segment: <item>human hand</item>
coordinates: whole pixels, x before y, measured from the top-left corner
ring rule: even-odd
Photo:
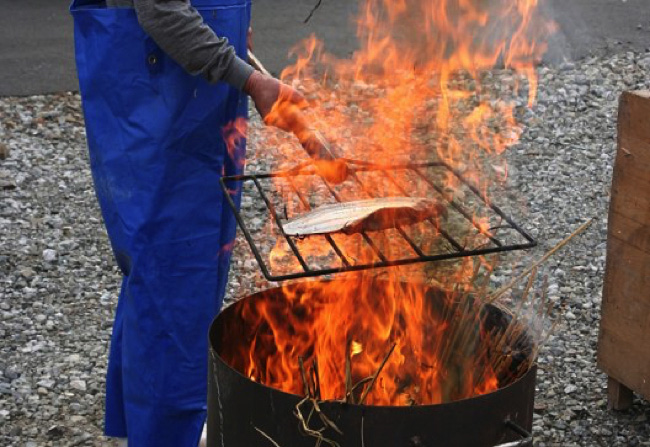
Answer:
[[[305,150],[314,161],[318,174],[331,183],[338,184],[344,181],[347,177],[349,172],[346,163],[333,155],[329,144],[322,135],[311,128],[302,110],[308,106],[306,99],[298,91],[270,76],[255,71],[250,77],[245,86],[244,91],[250,95],[265,124],[293,133],[298,139]]]
[[[283,130],[294,133],[298,135],[303,132],[306,125],[301,110],[309,105],[300,92],[274,78],[256,71],[252,73],[243,90],[250,96],[254,103],[257,110],[266,124],[277,127]]]

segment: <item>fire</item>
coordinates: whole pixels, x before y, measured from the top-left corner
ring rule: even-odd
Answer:
[[[242,152],[244,146],[242,144],[246,137],[248,126],[248,121],[243,118],[239,118],[223,127],[222,132],[230,158],[233,160],[237,160],[243,169],[245,163],[245,158]]]
[[[544,42],[555,26],[539,16],[538,0],[363,0],[356,27],[360,48],[349,60],[340,60],[326,53],[324,44],[313,36],[296,49],[297,63],[284,71],[281,78],[301,89],[312,106],[304,111],[311,127],[322,132],[344,157],[388,164],[410,161],[440,160],[462,173],[488,198],[492,183],[507,181],[506,149],[517,142],[522,132],[516,118],[518,108],[534,105],[537,85],[535,66],[546,50]],[[306,287],[285,286],[284,293],[289,309],[270,299],[244,310],[245,324],[258,329],[247,352],[235,352],[230,361],[251,379],[290,392],[302,394],[299,356],[309,365],[317,361],[323,399],[342,399],[346,394],[345,364],[348,356],[354,382],[373,376],[393,344],[394,349],[366,402],[375,405],[400,405],[438,403],[494,391],[499,385],[499,369],[486,359],[490,334],[478,334],[479,310],[447,319],[434,312],[421,281],[433,281],[448,294],[443,302],[452,303],[477,291],[477,272],[489,273],[495,261],[480,257],[451,264],[392,269],[381,273],[382,282],[377,282],[374,273],[351,275],[344,281],[309,283]],[[457,178],[450,174],[437,178],[440,192],[414,180],[389,182],[384,178],[358,174],[362,187],[349,180],[333,187],[341,200],[408,195],[463,201],[466,195]],[[309,176],[298,176],[289,187],[286,179],[278,178],[276,188],[283,196],[289,218],[308,210],[295,194],[296,189],[317,207],[325,185]],[[361,235],[332,236],[352,264],[377,262],[377,255]],[[463,243],[468,246],[485,244],[499,223],[488,220],[477,206]],[[308,263],[333,255],[331,245],[320,236],[295,242]],[[266,138],[282,150],[285,167],[291,167],[302,154],[297,144],[281,133],[267,130]],[[423,222],[410,229],[424,248],[444,242],[438,226]],[[293,269],[289,248],[280,236],[270,258],[273,270]],[[389,232],[372,235],[372,242],[386,251],[410,250],[397,244],[399,234]],[[501,65],[503,78],[495,93],[493,76],[489,70]]]
[[[496,390],[499,383],[516,377],[522,370],[522,364],[503,360],[503,356],[495,355],[504,333],[512,329],[502,325],[497,332],[486,323],[490,318],[462,290],[450,293],[415,283],[394,282],[389,279],[375,278],[359,284],[358,278],[351,277],[340,281],[299,283],[240,302],[236,306],[236,318],[228,318],[223,330],[233,339],[223,345],[219,353],[225,361],[254,381],[295,394],[303,394],[305,376],[315,376],[322,400],[340,400],[350,395],[350,401],[359,403],[369,379],[377,375],[376,383],[363,403],[396,406],[433,404],[466,398]],[[514,346],[517,336],[508,338],[507,347]],[[364,312],[351,312],[357,308]]]

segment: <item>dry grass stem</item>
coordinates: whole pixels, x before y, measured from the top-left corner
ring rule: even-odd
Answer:
[[[521,300],[522,302],[526,302],[528,298],[530,292],[534,283],[534,281],[537,276],[538,271],[537,267],[534,267],[531,272]]]
[[[544,263],[566,245],[577,236],[583,232],[592,224],[594,219],[592,218],[576,230],[547,253],[539,260],[534,263],[529,267],[520,275],[488,297],[486,302],[490,304],[499,299],[504,294],[511,289],[535,269]]]
[[[317,400],[321,400],[320,378],[317,359],[314,359],[312,363],[311,372],[311,376],[312,382],[314,386],[314,396]]]
[[[346,388],[345,401],[347,403],[354,403],[353,388],[352,384],[351,369],[351,343],[349,340],[346,345],[345,362],[345,390]]]
[[[267,434],[263,431],[257,427],[254,426],[253,428],[264,437],[275,447],[280,447],[278,443],[275,441]]]
[[[296,405],[294,413],[299,422],[304,433],[308,436],[316,439],[315,447],[319,447],[324,443],[332,447],[341,447],[337,442],[327,438],[322,433],[326,428],[315,430],[309,427],[309,423],[311,419],[311,415],[315,412],[322,415],[316,405],[313,405],[316,401],[308,397],[305,397]],[[312,408],[309,417],[306,421],[302,413],[301,406],[308,402],[312,403]],[[338,428],[337,431],[342,434]]]
[[[302,357],[298,357],[299,364],[301,376],[303,384],[303,387],[304,395],[309,398],[312,398],[311,389],[308,383],[307,378],[306,372],[304,366],[304,361]]]
[[[377,371],[372,377],[372,379],[370,383],[363,392],[359,402],[360,405],[363,405],[366,398],[374,386],[378,377],[392,354],[397,344],[393,343],[388,353],[384,358]]]
[[[352,394],[353,394],[361,387],[367,383],[371,382],[373,380],[373,376],[372,376],[359,380],[352,388]]]

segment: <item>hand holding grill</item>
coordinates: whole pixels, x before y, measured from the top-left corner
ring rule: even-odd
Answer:
[[[250,95],[266,125],[270,125],[295,134],[302,146],[312,159],[319,175],[331,183],[338,184],[344,181],[350,174],[346,163],[334,155],[328,142],[320,133],[312,129],[302,111],[308,104],[305,98],[296,90],[272,77],[250,53],[253,64],[262,72],[254,72],[246,84],[244,91]]]
[[[274,126],[286,131],[293,131],[287,125],[280,115],[282,111],[286,110],[289,106],[294,107],[298,110],[308,106],[307,102],[300,92],[272,77],[256,71],[252,73],[245,86],[244,90],[252,99],[258,112],[264,120],[265,124]]]

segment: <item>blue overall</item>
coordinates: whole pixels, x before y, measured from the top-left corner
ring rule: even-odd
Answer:
[[[112,437],[128,437],[129,447],[197,447],[205,417],[207,386],[207,335],[210,322],[220,310],[224,296],[235,229],[234,217],[226,204],[219,182],[221,176],[242,173],[246,145],[243,138],[228,151],[223,132],[236,118],[246,118],[248,101],[242,93],[224,84],[211,85],[199,77],[190,76],[155,44],[139,25],[134,9],[107,9],[103,0],[75,0],[71,7],[75,25],[76,57],[94,185],[116,260],[124,276],[115,318],[107,377],[105,433]],[[241,57],[245,56],[247,31],[250,19],[250,0],[192,0],[193,4],[219,36],[226,36]]]

